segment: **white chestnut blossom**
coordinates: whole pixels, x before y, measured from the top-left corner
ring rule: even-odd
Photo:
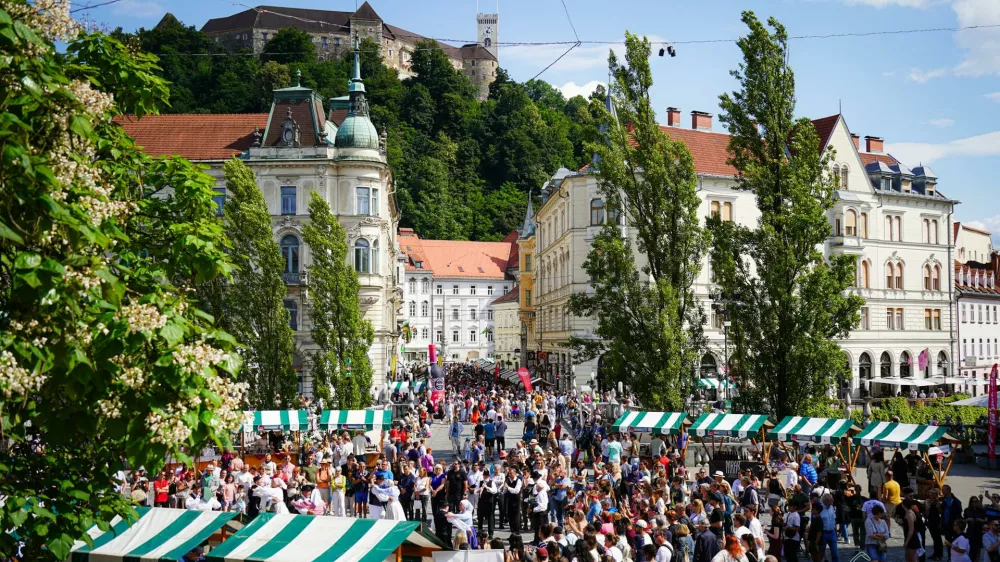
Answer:
[[[189,373],[199,373],[203,371],[208,367],[223,362],[229,358],[228,353],[213,347],[204,342],[200,342],[195,344],[181,344],[173,353],[174,362],[183,370]]]
[[[146,424],[152,435],[151,442],[160,443],[172,447],[185,443],[191,435],[191,430],[182,419],[187,410],[183,403],[169,404],[163,411],[154,411],[149,413],[146,418]]]
[[[120,398],[116,396],[110,398],[97,401],[97,407],[101,415],[106,418],[113,419],[121,417],[121,412],[122,404]]]
[[[31,392],[37,392],[48,378],[44,374],[19,366],[15,357],[10,351],[4,350],[0,352],[0,389],[7,398],[25,396]]]
[[[141,333],[148,334],[165,326],[167,319],[156,307],[151,304],[145,303],[133,303],[122,307],[118,315],[119,319],[124,319],[128,326],[128,333]]]
[[[143,370],[139,367],[127,367],[122,370],[118,377],[118,381],[124,386],[131,389],[139,389],[144,383],[146,378]]]

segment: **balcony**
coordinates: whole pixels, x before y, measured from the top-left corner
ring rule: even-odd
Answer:
[[[282,273],[283,281],[286,285],[298,285],[303,283],[305,279],[305,275],[300,272],[286,272]]]
[[[831,248],[845,254],[859,255],[864,251],[865,243],[865,239],[855,235],[846,235],[843,233],[837,233],[829,239]]]

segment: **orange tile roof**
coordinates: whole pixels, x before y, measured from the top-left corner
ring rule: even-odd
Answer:
[[[510,290],[509,292],[495,299],[490,303],[494,305],[506,303],[517,302],[519,301],[519,287],[516,283]]]
[[[401,251],[408,256],[406,268],[408,271],[417,270],[414,263],[423,262],[423,270],[431,270],[438,278],[468,278],[503,279],[512,253],[516,247],[516,242],[492,242],[433,240],[422,239],[410,228],[400,228],[398,239]]]
[[[152,156],[169,156],[176,155],[193,160],[214,160],[227,159],[248,149],[253,141],[252,134],[256,126],[263,133],[267,123],[268,113],[255,114],[200,114],[148,115],[138,119],[134,116],[123,116],[115,119],[146,153]]]
[[[668,126],[662,126],[659,128],[673,140],[683,142],[691,153],[694,159],[696,173],[706,175],[737,176],[737,170],[726,162],[729,156],[728,149],[730,135],[726,133],[721,133]]]
[[[813,120],[812,121],[819,137],[819,148],[821,152],[827,145],[840,116],[839,114]]]
[[[887,153],[879,153],[859,152],[863,165],[867,166],[869,164],[876,161],[880,161],[889,166],[895,165],[900,162]]]

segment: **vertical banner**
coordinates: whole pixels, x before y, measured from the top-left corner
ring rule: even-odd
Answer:
[[[522,367],[518,370],[517,374],[524,387],[527,392],[532,392],[532,387],[530,374],[527,368]]]
[[[397,361],[397,355],[393,354],[391,361],[391,380],[396,381]]]
[[[995,363],[992,368],[989,379],[988,410],[988,424],[987,449],[988,455],[991,460],[996,458],[996,440],[997,418],[997,388],[998,364]]]
[[[494,382],[499,381],[500,369],[500,364],[498,361],[495,365],[494,378]]]
[[[434,344],[428,345],[430,362],[428,376],[430,400],[436,409],[444,398],[445,390],[445,374],[443,369],[438,363],[436,348]]]

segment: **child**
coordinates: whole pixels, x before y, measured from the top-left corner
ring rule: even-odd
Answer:
[[[466,437],[465,440],[462,451],[462,456],[463,460],[467,461],[471,461],[472,455],[471,444],[470,437]]]

